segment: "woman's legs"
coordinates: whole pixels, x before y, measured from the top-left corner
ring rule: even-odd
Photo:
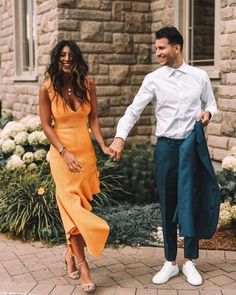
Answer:
[[[84,250],[85,244],[83,237],[80,235],[71,235],[71,238],[70,238],[73,250],[73,252],[80,266],[80,278],[82,286],[84,284],[90,283],[92,281],[91,279],[89,267],[87,263],[83,263],[86,261],[85,256]]]
[[[68,248],[67,248],[64,254],[64,258],[66,265],[67,269],[68,277],[74,279],[78,279],[79,277],[79,273],[76,266],[75,259],[70,252]]]

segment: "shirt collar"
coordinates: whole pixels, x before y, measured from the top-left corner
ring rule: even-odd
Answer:
[[[189,73],[189,68],[188,66],[184,61],[181,66],[178,68],[171,68],[173,67],[166,66],[166,71],[169,78],[175,71],[179,71],[185,73]]]

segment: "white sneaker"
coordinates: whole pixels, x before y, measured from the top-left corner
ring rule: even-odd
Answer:
[[[172,262],[168,261],[166,261],[160,271],[153,277],[152,282],[155,284],[162,284],[166,283],[169,279],[175,276],[179,273],[179,268],[177,264],[173,265]]]
[[[195,286],[203,284],[202,283],[202,278],[198,271],[197,270],[193,262],[189,260],[183,264],[182,271],[185,276],[186,276],[187,280],[190,284]]]

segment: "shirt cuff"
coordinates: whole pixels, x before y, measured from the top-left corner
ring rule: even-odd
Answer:
[[[117,131],[115,137],[116,138],[121,138],[125,141],[128,135],[127,135],[125,131]]]
[[[211,114],[211,118],[210,119],[214,118],[217,113],[217,110],[214,108],[208,107],[203,111],[207,111]]]

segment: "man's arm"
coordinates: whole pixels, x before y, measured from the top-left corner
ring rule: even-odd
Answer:
[[[204,111],[199,115],[198,120],[201,120],[204,126],[206,126],[209,122],[212,117],[217,113],[217,107],[216,102],[212,88],[210,80],[207,74],[205,72],[205,79],[204,83],[203,88],[201,99],[202,103],[202,108]]]
[[[117,127],[117,131],[114,140],[110,146],[110,151],[112,152],[114,160],[119,160],[125,144],[125,141],[130,131],[133,127],[139,118],[141,114],[146,106],[154,97],[153,84],[150,78],[146,76],[140,88],[131,105],[127,108],[125,113],[123,117],[119,121]]]

